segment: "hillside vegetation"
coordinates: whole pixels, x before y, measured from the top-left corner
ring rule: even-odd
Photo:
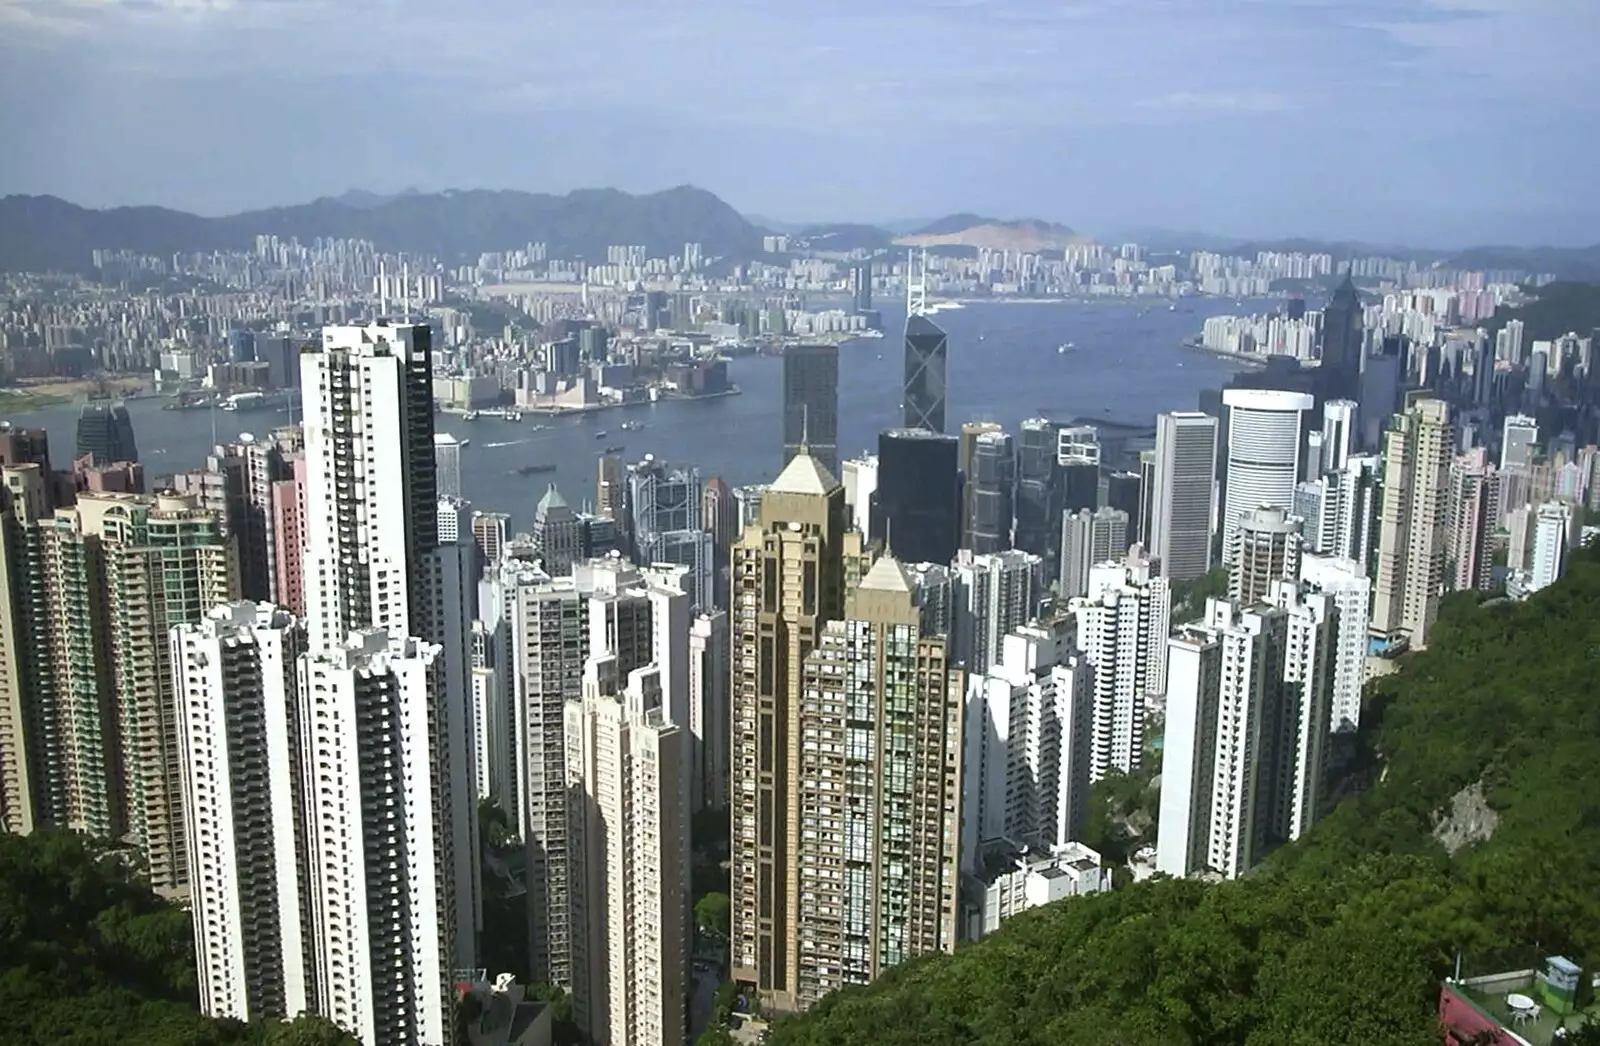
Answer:
[[[356,1040],[319,1018],[257,1026],[206,1019],[197,1010],[194,949],[189,913],[164,902],[132,879],[117,857],[77,835],[43,831],[26,837],[0,833],[0,1046],[357,1046]]]
[[[1539,289],[1537,298],[1519,307],[1501,306],[1485,327],[1497,331],[1513,318],[1525,323],[1523,353],[1531,351],[1531,341],[1554,339],[1570,332],[1586,337],[1595,329],[1600,327],[1600,283],[1572,282],[1556,282]]]
[[[1470,973],[1525,965],[1531,950],[1566,954],[1591,970],[1600,960],[1600,557],[1586,551],[1563,581],[1524,604],[1478,602],[1469,594],[1446,599],[1433,646],[1373,687],[1362,740],[1386,771],[1369,793],[1346,801],[1308,835],[1245,880],[1213,885],[1162,879],[1025,913],[980,943],[898,968],[871,986],[838,992],[805,1016],[777,1022],[769,1046],[1104,1044],[1108,1046],[1437,1044],[1436,989],[1460,950]],[[1481,784],[1500,820],[1491,838],[1448,855],[1434,837],[1439,816],[1458,792]]]

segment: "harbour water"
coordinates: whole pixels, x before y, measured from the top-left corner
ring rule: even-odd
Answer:
[[[1169,310],[1167,303],[1042,302],[1038,303],[977,303],[939,312],[934,318],[949,334],[947,424],[953,432],[966,420],[993,420],[1012,429],[1027,417],[1082,418],[1140,427],[1151,426],[1156,412],[1195,409],[1199,390],[1222,385],[1239,365],[1180,345],[1211,315],[1260,308],[1263,303],[1195,299]],[[728,376],[744,390],[741,395],[695,400],[672,400],[561,418],[525,415],[521,422],[436,416],[438,429],[472,441],[462,454],[463,491],[477,509],[512,513],[514,528],[525,529],[547,484],[553,481],[573,505],[593,499],[596,457],[607,446],[623,445],[630,461],[651,453],[665,460],[699,465],[702,476],[720,475],[733,485],[768,481],[781,465],[781,360],[743,356],[730,362]],[[846,342],[840,349],[840,457],[850,457],[875,446],[878,431],[898,424],[903,362],[898,336],[904,313],[885,309],[886,337]],[[262,434],[289,419],[279,412],[162,411],[160,399],[134,400],[128,403],[147,477],[196,468],[216,439],[227,441],[246,431]],[[43,427],[49,432],[53,459],[65,464],[72,449],[79,405],[61,405],[5,416],[12,424]],[[554,465],[556,470],[519,476],[514,471],[526,465]],[[622,431],[624,421],[644,423],[635,431]]]

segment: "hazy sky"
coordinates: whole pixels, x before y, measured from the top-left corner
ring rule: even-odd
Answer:
[[[349,189],[484,187],[555,191],[609,185],[640,192],[692,181],[744,210],[787,220],[895,220],[967,210],[1004,217],[1041,216],[1101,234],[1153,226],[1239,235],[1309,234],[1444,245],[1478,242],[1600,242],[1599,0],[411,0],[0,0],[0,192],[53,193],[85,204],[156,203],[209,213],[296,202]]]

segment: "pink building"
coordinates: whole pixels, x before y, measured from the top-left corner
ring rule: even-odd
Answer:
[[[272,483],[272,505],[276,568],[272,581],[275,601],[299,617],[304,615],[303,574],[303,559],[306,540],[305,513],[306,460],[302,454],[292,460],[293,478]]]

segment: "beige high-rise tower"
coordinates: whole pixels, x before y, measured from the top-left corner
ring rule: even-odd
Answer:
[[[1404,412],[1394,416],[1386,435],[1377,578],[1372,607],[1372,633],[1393,641],[1406,640],[1412,649],[1423,649],[1436,616],[1445,578],[1449,477],[1453,446],[1449,404],[1440,400],[1419,398],[1410,402]]]
[[[575,1022],[591,1041],[616,1046],[680,1046],[687,1041],[690,956],[689,811],[681,801],[688,771],[682,729],[668,720],[659,666],[636,668],[620,679],[615,653],[590,659],[585,668],[583,699],[565,704],[565,762],[569,793],[567,834],[573,886],[571,894],[573,941],[570,984]]]
[[[748,526],[732,550],[730,632],[732,900],[731,979],[756,988],[763,1005],[776,1010],[794,1010],[799,998],[799,847],[805,819],[800,792],[801,704],[804,665],[829,621],[843,618],[846,588],[860,577],[869,559],[858,532],[851,531],[842,485],[803,447],[763,495],[759,524]]]
[[[910,581],[896,561],[884,555],[848,595],[844,619],[827,622],[816,648],[806,659],[800,725],[799,782],[805,830],[799,834],[797,861],[799,882],[797,1007],[803,1010],[840,986],[869,983],[890,967],[924,954],[953,950],[957,938],[962,734],[965,672],[948,664],[946,636],[923,635]]]

